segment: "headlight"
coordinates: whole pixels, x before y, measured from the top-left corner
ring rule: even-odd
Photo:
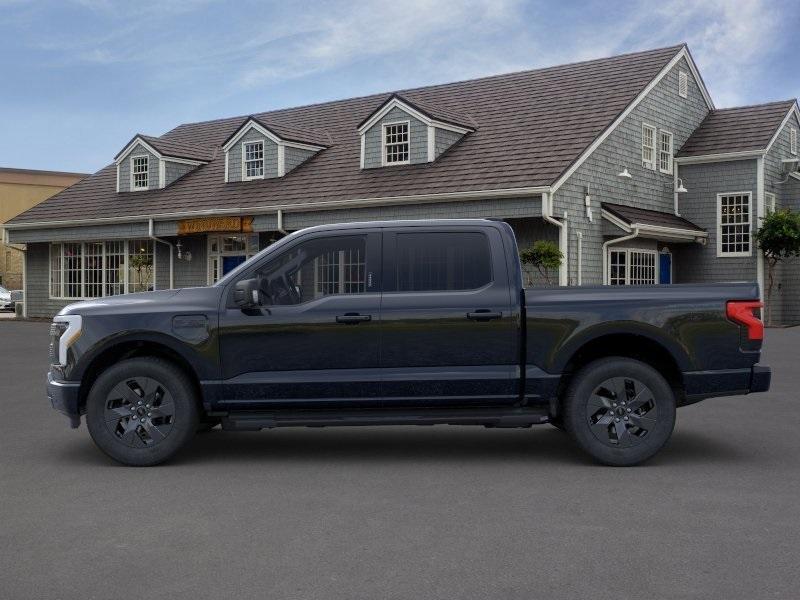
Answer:
[[[82,316],[74,315],[55,316],[50,329],[50,346],[49,351],[51,364],[65,366],[67,362],[67,351],[80,336],[82,327]]]

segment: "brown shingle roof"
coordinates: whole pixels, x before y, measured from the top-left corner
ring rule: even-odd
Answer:
[[[252,207],[426,194],[478,191],[548,185],[554,182],[614,120],[684,46],[675,46],[620,56],[397,92],[401,97],[450,113],[468,115],[477,130],[461,140],[458,147],[432,163],[361,170],[359,166],[360,145],[357,126],[387,99],[387,93],[274,111],[253,116],[273,126],[324,132],[334,143],[282,178],[224,183],[224,153],[218,152],[214,159],[162,190],[117,194],[115,167],[111,165],[13,219],[14,223],[133,216],[216,209],[247,209]],[[159,138],[166,142],[208,149],[218,148],[246,120],[245,116],[181,125]]]
[[[764,150],[767,146],[789,111],[795,105],[795,99],[758,105],[712,110],[697,129],[691,135],[678,153],[679,157],[705,155],[757,150]]]
[[[474,129],[475,125],[470,118],[455,111],[446,109],[440,106],[432,105],[416,97],[413,98],[395,93],[391,95],[372,112],[368,115],[358,124],[357,128],[359,128],[372,118],[373,115],[394,99],[398,99],[431,119],[467,128]]]
[[[332,145],[330,137],[327,133],[308,130],[285,123],[276,123],[265,119],[252,116],[248,116],[242,122],[221,145],[225,146],[229,140],[235,137],[238,132],[250,122],[253,121],[270,131],[282,140],[325,147]]]
[[[164,156],[176,158],[181,158],[206,162],[212,160],[214,156],[214,152],[213,148],[199,146],[191,143],[179,141],[173,141],[163,138],[140,134],[136,134],[114,158],[118,159],[135,140],[140,139],[147,143]]]
[[[651,225],[676,229],[694,230],[700,232],[707,231],[686,219],[673,214],[627,206],[603,202],[601,207],[629,225],[638,224]]]

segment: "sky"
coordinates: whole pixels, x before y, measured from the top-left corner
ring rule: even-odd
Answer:
[[[466,0],[455,2],[428,0],[331,0],[315,2],[237,0],[231,3],[209,0],[60,0],[46,1],[0,0],[0,167],[93,172],[106,165],[135,133],[160,135],[181,123],[200,121],[590,59],[687,42],[717,108],[800,97],[798,61],[800,54],[800,7],[797,0],[602,0],[576,1]]]

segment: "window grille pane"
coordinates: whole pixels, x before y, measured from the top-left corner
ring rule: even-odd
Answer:
[[[264,174],[264,147],[263,142],[244,143],[245,165],[245,169],[246,177],[262,177]]]
[[[749,194],[724,195],[720,197],[720,227],[718,233],[720,237],[720,252],[723,254],[750,253],[750,198]]]
[[[62,244],[52,244],[50,247],[50,266],[51,270],[50,275],[50,297],[62,297],[62,291],[61,287],[62,279]]]
[[[660,170],[667,173],[672,173],[673,151],[673,138],[672,134],[665,132],[661,132],[660,139],[659,166]]]
[[[110,241],[105,243],[106,251],[105,276],[105,296],[111,296],[125,293],[126,243],[123,241]]]
[[[153,264],[152,241],[148,239],[130,240],[128,251],[128,264],[129,268],[128,277],[128,292],[131,293],[147,291],[154,289],[153,284]]]
[[[83,256],[83,248],[81,243],[65,243],[63,246],[64,257],[63,261],[64,297],[69,298],[80,298],[82,294]]]
[[[643,166],[647,168],[654,168],[655,162],[655,128],[647,125],[643,125],[642,132],[642,158]]]
[[[610,255],[610,260],[609,264],[610,270],[610,277],[609,281],[611,285],[625,285],[626,281],[626,253],[623,251],[612,251]]]
[[[492,278],[488,240],[483,233],[460,232],[456,233],[418,233],[397,235],[396,291],[447,291],[476,289],[491,282]]]
[[[143,157],[134,157],[132,165],[133,181],[133,188],[147,188],[148,186],[149,178],[148,180],[149,157],[145,156]]]
[[[88,243],[85,245],[84,268],[84,290],[83,297],[88,298],[93,298],[102,297],[103,293],[103,287],[102,283],[103,275],[103,243]]]
[[[386,164],[399,163],[409,162],[409,123],[399,123],[384,126]]]

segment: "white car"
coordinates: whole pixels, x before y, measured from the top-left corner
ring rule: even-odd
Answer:
[[[15,302],[12,301],[11,296],[11,292],[2,286],[0,284],[0,311],[8,310],[13,311],[15,307]]]

